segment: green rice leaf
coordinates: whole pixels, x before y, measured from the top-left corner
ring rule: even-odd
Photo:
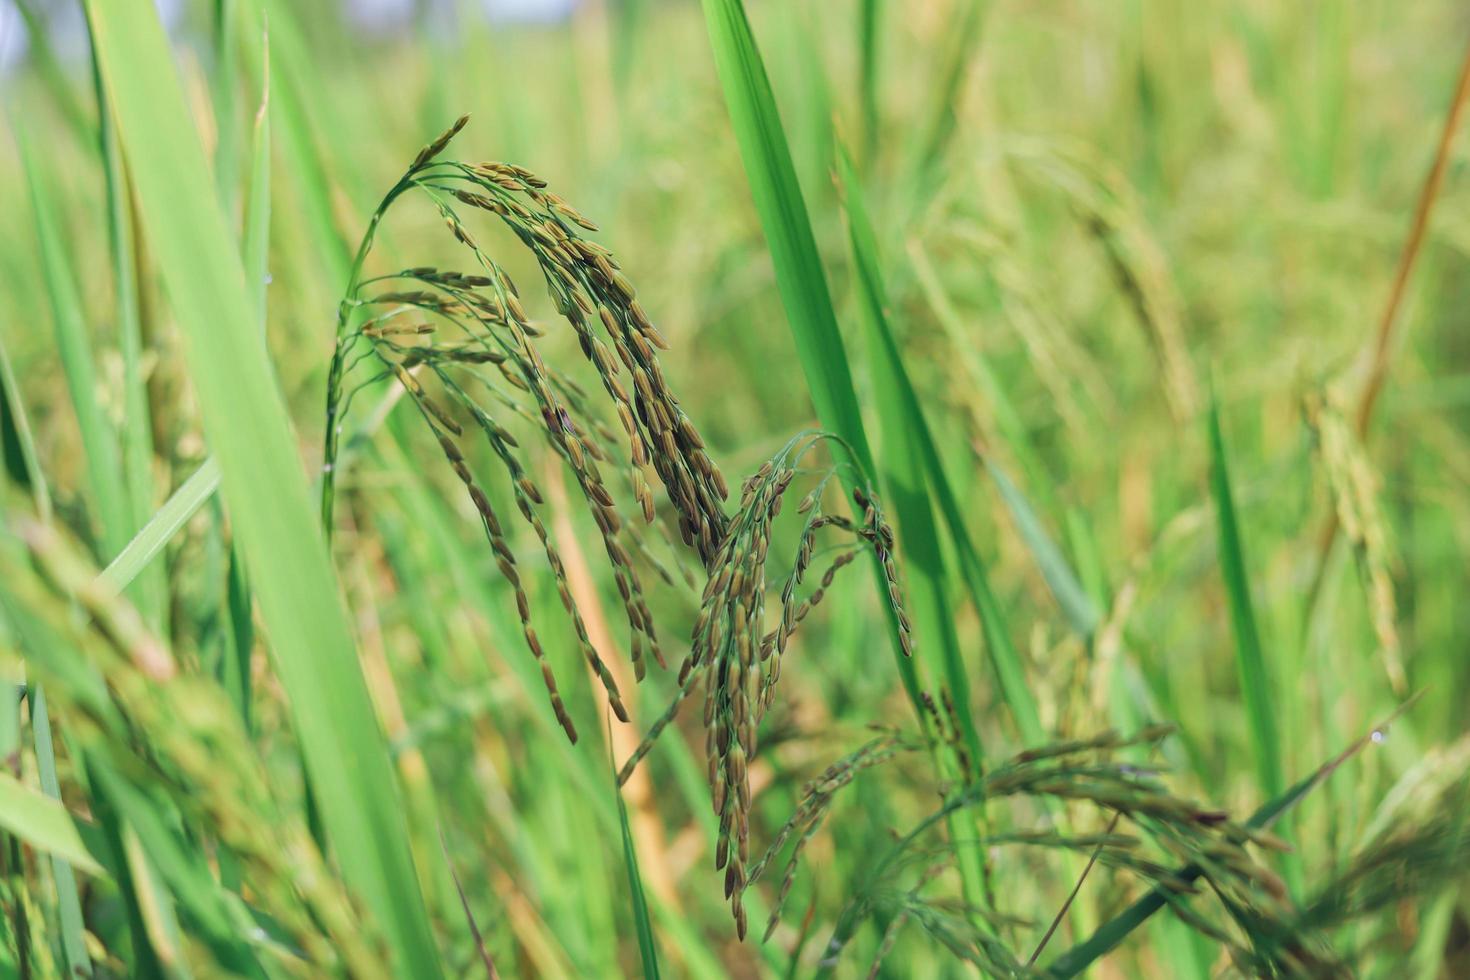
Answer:
[[[154,498],[152,425],[143,366],[144,355],[139,297],[139,278],[129,186],[111,108],[108,104],[94,50],[92,68],[98,112],[98,135],[105,178],[108,238],[112,263],[118,343],[122,362],[123,420],[119,438],[128,512],[127,531],[141,528],[153,510]],[[156,627],[163,617],[166,583],[162,566],[140,573],[131,590],[131,597],[147,622]]]
[[[1282,771],[1281,748],[1274,705],[1275,695],[1271,673],[1265,661],[1251,598],[1243,546],[1233,497],[1218,403],[1212,398],[1208,419],[1208,433],[1211,456],[1211,489],[1216,507],[1220,567],[1225,583],[1235,641],[1236,659],[1260,787],[1265,796],[1278,797],[1285,789]]]
[[[969,752],[977,762],[983,758],[978,731],[971,711],[969,682],[946,592],[947,573],[930,499],[931,489],[944,478],[929,466],[932,438],[887,320],[887,299],[877,244],[852,162],[844,149],[838,149],[838,171],[847,206],[859,304],[868,339],[868,355],[884,445],[878,468],[887,500],[898,517],[898,545],[905,558],[913,607],[919,620],[918,635],[939,644],[944,674],[953,694],[956,714]]]
[[[313,516],[286,412],[266,358],[234,242],[217,202],[198,135],[193,132],[166,38],[151,6],[91,1],[88,5],[105,82],[116,109],[120,137],[133,168],[141,216],[186,340],[187,363],[199,398],[205,433],[220,463],[223,492],[269,634],[276,669],[289,696],[297,732],[321,814],[340,868],[380,928],[398,975],[439,976],[439,957],[411,857],[403,812],[383,738],[367,692],[321,532]]]
[[[848,462],[870,477],[876,470],[853,384],[852,374],[811,225],[771,86],[744,8],[742,0],[703,0],[703,7],[717,69],[748,182],[774,264],[779,291],[816,410],[824,427],[842,437],[850,453]],[[919,688],[915,666],[902,652],[895,620],[889,616],[894,652],[909,698],[918,710]],[[855,475],[847,471],[845,478],[854,486]]]
[[[24,163],[33,208],[36,239],[52,315],[54,333],[86,459],[86,498],[95,510],[104,553],[115,552],[127,538],[129,523],[117,434],[102,409],[91,346],[92,341],[82,304],[77,277],[63,244],[60,220],[45,172],[31,148],[28,137],[17,129],[16,136]]]
[[[104,875],[103,869],[84,844],[71,816],[60,802],[22,783],[6,771],[0,770],[0,826],[40,851],[65,861],[74,868],[95,876]]]
[[[1100,615],[1070,564],[1051,537],[1025,495],[994,460],[986,456],[983,461],[1023,539],[1031,551],[1042,576],[1074,631],[1085,640],[1091,637],[1100,622]]]
[[[622,842],[622,848],[629,889],[629,899],[635,924],[639,951],[644,977],[655,980],[660,976],[658,954],[627,813],[626,804],[614,780],[614,791],[616,795]]]
[[[859,86],[862,127],[862,144],[863,162],[871,164],[877,145],[880,121],[879,100],[880,43],[882,34],[883,0],[861,0],[859,8],[859,55],[860,67]]]
[[[93,972],[93,965],[86,945],[85,926],[74,867],[65,857],[52,854],[52,870],[57,896],[57,914],[61,930],[62,948],[71,976],[90,977]],[[61,793],[49,716],[43,691],[37,686],[30,691],[32,732],[39,779],[43,794],[60,805]]]
[[[220,483],[220,467],[214,457],[209,457],[183,483],[104,569],[102,577],[119,589],[126,587],[162,550],[173,537],[214,494]]]
[[[884,312],[886,307],[876,243],[855,173],[845,154],[839,154],[839,172],[845,193],[853,241],[854,259],[862,292],[869,331],[870,357],[884,376],[875,386],[888,391],[892,405],[884,417],[892,416],[897,432],[889,438],[894,445],[911,447],[911,472],[922,474],[944,518],[964,579],[976,606],[1002,697],[1011,709],[1027,745],[1038,745],[1045,741],[1035,703],[1025,679],[1024,668],[1011,639],[1002,610],[990,586],[985,569],[972,544],[960,508],[943,467],[938,450]],[[965,672],[961,661],[957,666],[946,665],[952,683]]]
[[[38,514],[45,518],[50,516],[50,499],[44,476],[39,466],[33,433],[24,408],[10,359],[2,339],[0,339],[0,453],[3,457],[5,479],[30,492]]]

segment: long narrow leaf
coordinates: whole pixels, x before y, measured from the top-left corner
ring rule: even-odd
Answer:
[[[219,486],[220,478],[219,463],[210,456],[181,485],[105,568],[102,574],[115,588],[124,589],[153,560],[169,541],[210,498]]]
[[[136,182],[140,212],[185,337],[187,362],[198,394],[206,435],[220,462],[223,491],[270,636],[275,667],[290,698],[295,724],[322,816],[344,876],[376,920],[399,975],[439,976],[439,959],[410,852],[407,831],[383,737],[372,708],[321,533],[313,516],[285,410],[260,341],[237,250],[217,202],[197,134],[193,132],[166,38],[152,6],[89,1],[98,55]]]
[[[919,618],[920,634],[939,644],[944,671],[954,697],[956,714],[969,751],[977,761],[983,758],[978,732],[970,708],[969,683],[946,593],[947,573],[929,494],[936,478],[928,466],[924,449],[931,440],[911,382],[897,350],[887,322],[887,299],[876,241],[852,164],[845,149],[838,149],[838,170],[846,201],[859,302],[868,340],[870,365],[883,440],[883,454],[878,468],[886,495],[898,518],[899,547],[905,558],[914,610]]]
[[[20,395],[12,366],[2,338],[0,338],[0,452],[5,480],[19,485],[30,493],[39,516],[49,520],[51,509],[50,499],[44,476],[40,469],[33,434]]]
[[[879,118],[879,74],[881,53],[880,44],[882,37],[883,0],[861,0],[859,10],[859,55],[860,63],[859,88],[862,129],[862,144],[863,162],[871,167],[878,138]]]
[[[100,401],[90,337],[74,268],[65,250],[54,201],[42,166],[32,150],[28,138],[17,129],[17,141],[21,149],[33,207],[35,231],[46,288],[51,304],[55,337],[79,429],[86,460],[87,497],[98,519],[103,552],[114,552],[126,540],[129,523],[116,433],[107,419]]]
[[[107,104],[100,69],[93,52],[92,65],[99,120],[98,131],[106,188],[108,233],[112,262],[117,333],[122,363],[123,421],[119,439],[128,513],[127,529],[131,532],[141,528],[152,512],[154,495],[152,430],[143,365],[143,346],[138,291],[138,274],[129,188],[111,107]],[[141,572],[132,590],[132,598],[147,622],[156,626],[163,616],[165,581],[162,566]]]
[[[1025,495],[995,461],[986,456],[984,463],[1027,546],[1031,551],[1043,578],[1074,631],[1084,639],[1089,638],[1098,626],[1101,616],[1079,581],[1075,572],[1052,539]]]
[[[929,445],[928,430],[907,373],[893,345],[886,314],[887,300],[874,238],[853,167],[845,150],[838,148],[838,168],[847,204],[859,302],[868,338],[870,366],[884,441],[880,469],[884,490],[899,520],[898,544],[909,571],[909,589],[920,632],[931,643],[938,641],[941,661],[962,738],[975,767],[983,766],[984,752],[972,712],[969,681],[946,591],[947,575],[929,493],[935,477],[926,465],[925,448]],[[967,890],[973,891],[973,882],[984,881],[984,866],[971,848],[959,852]],[[985,831],[982,811],[966,818],[982,837]],[[970,893],[968,900],[989,902],[989,897]]]
[[[660,976],[658,955],[637,858],[628,818],[626,805],[619,788],[614,784],[614,790],[616,794],[622,841],[622,849],[629,887],[629,898],[632,908],[644,978],[655,980]]]
[[[261,40],[264,51],[260,99],[254,122],[250,171],[245,214],[242,254],[247,290],[254,300],[263,333],[267,314],[268,265],[272,183],[271,178],[272,144],[271,140],[270,107],[269,39],[268,34]]]
[[[84,919],[73,865],[62,856],[52,855],[52,868],[57,897],[57,909],[61,932],[63,953],[67,960],[71,976],[91,977],[93,966],[86,944]],[[39,779],[42,790],[48,797],[60,803],[61,793],[49,716],[44,694],[38,686],[31,691],[31,726]]]
[[[1267,797],[1279,796],[1284,788],[1279,735],[1275,713],[1272,677],[1265,661],[1251,599],[1245,559],[1233,497],[1218,404],[1212,399],[1208,420],[1208,429],[1211,457],[1211,487],[1216,505],[1220,563],[1230,610],[1242,696],[1246,710],[1260,788]]]
[[[0,826],[42,852],[59,857],[78,869],[95,876],[103,873],[101,866],[87,849],[70,815],[60,802],[22,783],[5,771],[0,770]]]
[[[900,442],[917,454],[912,464],[914,472],[923,472],[949,529],[963,575],[981,619],[987,647],[1003,698],[1012,710],[1026,744],[1038,745],[1045,741],[1035,703],[1024,678],[1024,670],[981,561],[972,545],[957,501],[944,470],[935,443],[884,312],[886,303],[877,262],[875,241],[855,174],[845,156],[840,156],[839,165],[854,237],[855,263],[869,298],[870,357],[882,364],[899,413],[907,427]]]
[[[824,426],[843,438],[863,474],[876,472],[853,383],[850,367],[810,222],[770,83],[741,0],[702,0],[716,65],[749,185],[774,264],[779,291],[816,410]],[[897,637],[897,623],[890,618],[894,652],[908,695],[918,711],[919,687],[915,665],[903,655]],[[850,486],[857,482],[852,472],[843,473]]]
[[[859,463],[872,472],[872,458],[853,385],[851,372],[813,233],[771,87],[741,0],[702,0],[713,50],[748,181],[775,266],[777,284],[822,422],[850,443]]]

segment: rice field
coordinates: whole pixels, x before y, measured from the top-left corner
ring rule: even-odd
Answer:
[[[585,0],[563,3],[12,0],[0,5],[0,290],[0,977],[1459,977],[1470,973],[1470,346],[1465,341],[1470,254],[1470,14],[1453,1],[1089,0]]]

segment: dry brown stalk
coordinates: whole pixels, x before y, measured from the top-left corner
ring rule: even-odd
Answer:
[[[555,516],[553,522],[554,535],[565,556],[568,582],[576,603],[583,610],[593,646],[608,653],[607,662],[617,681],[625,686],[628,682],[624,667],[615,655],[617,648],[589,566],[571,521],[564,483],[559,470],[548,466],[547,483]],[[631,828],[635,839],[642,879],[660,900],[672,904],[677,902],[677,891],[671,874],[663,825],[656,806],[652,783],[645,769],[632,774],[622,790],[629,804]],[[636,750],[638,741],[629,729],[615,726],[609,731],[613,751],[618,758],[626,757]],[[636,724],[636,713],[630,710],[630,719]]]
[[[1410,278],[1420,255],[1434,206],[1439,196],[1453,142],[1470,96],[1470,44],[1466,51],[1435,154],[1422,187],[1396,269],[1394,279],[1374,336],[1365,385],[1358,402],[1355,415],[1355,428],[1360,440],[1366,440],[1373,413],[1385,384],[1398,332],[1399,316]],[[1319,536],[1316,570],[1309,594],[1309,606],[1314,605],[1325,575],[1328,557],[1341,526],[1335,511],[1326,522]]]

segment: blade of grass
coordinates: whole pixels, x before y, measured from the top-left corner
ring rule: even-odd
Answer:
[[[341,193],[316,143],[324,125],[334,120],[314,118],[309,111],[310,100],[302,93],[310,93],[327,79],[317,76],[309,44],[301,35],[297,6],[275,0],[251,0],[236,4],[238,16],[248,16],[251,29],[238,31],[247,67],[263,85],[267,74],[273,79],[271,104],[285,172],[298,182],[297,195],[323,271],[334,285],[347,280],[353,249],[335,220],[332,202]],[[264,33],[256,34],[256,26],[263,25],[268,14],[271,31],[268,46]]]
[[[217,189],[227,213],[234,213],[238,166],[237,154],[240,141],[240,135],[236,112],[236,78],[238,51],[235,35],[236,25],[235,8],[238,0],[213,0],[213,46],[217,65],[211,79],[211,96],[217,136],[213,163]]]
[[[898,517],[899,543],[909,575],[909,590],[919,622],[919,635],[939,643],[945,675],[954,696],[956,713],[967,749],[978,765],[984,756],[968,699],[969,684],[945,588],[948,577],[929,495],[937,478],[928,465],[925,449],[933,444],[915,392],[898,352],[887,322],[887,298],[876,241],[848,151],[839,147],[837,154],[838,171],[846,205],[859,305],[866,332],[884,452],[878,470],[887,499]]]
[[[242,256],[247,290],[255,304],[261,336],[266,336],[268,308],[267,297],[271,208],[271,151],[269,105],[269,57],[264,62],[259,105],[254,120],[251,162],[242,245]],[[254,641],[253,598],[241,550],[232,542],[230,548],[226,597],[230,631],[221,664],[222,682],[234,700],[245,731],[251,732],[251,655]],[[222,26],[229,18],[233,0],[220,0],[219,14]],[[269,52],[268,32],[261,42],[265,51]]]
[[[845,192],[858,277],[870,297],[867,302],[871,358],[884,363],[899,418],[906,420],[905,442],[918,449],[913,471],[923,472],[948,527],[962,573],[978,613],[1003,700],[1007,701],[1027,745],[1041,745],[1045,738],[1021,662],[979,556],[973,546],[959,506],[946,475],[932,435],[884,312],[886,304],[874,236],[855,173],[845,155],[839,155],[839,172]]]
[[[52,309],[56,339],[78,423],[87,464],[87,499],[95,510],[100,526],[99,546],[104,554],[116,554],[123,548],[132,524],[123,464],[119,454],[118,436],[107,420],[99,398],[89,334],[75,276],[61,241],[59,225],[50,191],[23,132],[15,129],[28,179],[47,290]],[[155,940],[178,931],[171,904],[165,900],[154,904],[153,931]],[[143,890],[155,876],[147,855],[141,853],[128,863]],[[119,830],[125,838],[132,828],[126,825]]]
[[[75,873],[71,864],[63,858],[52,855],[52,870],[57,896],[57,910],[61,933],[63,953],[66,959],[70,977],[89,977],[93,975],[93,965],[86,946],[85,926]],[[32,736],[39,778],[43,792],[55,801],[61,801],[61,793],[49,716],[43,691],[37,686],[30,691]]]
[[[982,462],[995,484],[1023,539],[1031,551],[1042,576],[1072,628],[1084,640],[1090,639],[1102,618],[1071,566],[1044,526],[1025,495],[1011,480],[1004,470],[986,454],[980,453]]]
[[[870,477],[876,471],[853,384],[851,372],[813,232],[773,94],[742,0],[701,0],[715,61],[747,178],[775,269],[778,289],[819,418],[827,429],[841,436],[850,450],[841,450],[844,476],[850,487],[857,483],[851,467]],[[922,719],[916,666],[902,654],[895,620],[889,617],[894,653],[909,698]],[[875,558],[874,571],[883,579]]]
[[[410,852],[405,822],[383,738],[372,708],[321,533],[312,514],[288,419],[258,334],[237,251],[217,203],[197,134],[193,132],[166,38],[152,7],[89,1],[96,47],[136,183],[141,214],[185,337],[185,356],[198,394],[205,432],[219,460],[224,494],[270,636],[275,665],[290,699],[296,728],[326,828],[348,885],[362,898],[382,933],[399,975],[439,976],[439,959]]]
[[[959,733],[974,768],[971,773],[956,773],[962,780],[983,771],[984,753],[970,703],[970,686],[946,590],[948,577],[929,495],[935,477],[926,465],[925,449],[931,447],[926,424],[904,367],[893,345],[886,318],[887,300],[876,243],[847,150],[837,147],[838,170],[846,204],[859,303],[868,338],[869,357],[884,449],[879,472],[886,497],[898,518],[898,545],[908,571],[908,589],[919,632],[929,642],[938,641],[945,678],[950,688]],[[984,859],[973,847],[958,851],[969,902],[993,905]],[[954,816],[950,823],[968,822],[976,837],[985,837],[985,810],[976,808],[969,817]],[[976,881],[983,885],[980,893],[971,893]],[[977,924],[986,925],[984,917],[973,917]]]
[[[742,0],[703,0],[702,4],[715,61],[747,179],[774,265],[778,288],[817,413],[824,426],[844,439],[845,450],[834,450],[849,489],[878,474],[860,412],[849,363],[807,211],[771,86]],[[884,604],[894,658],[907,695],[922,725],[929,727],[930,720],[921,703],[918,665],[905,654],[895,614]],[[978,735],[968,717],[970,693],[957,652],[945,662],[974,766],[981,766]],[[975,854],[960,863],[965,894],[972,904],[987,901],[983,861]],[[963,774],[965,768],[950,749],[935,749],[935,762],[952,777]],[[888,587],[876,552],[870,562],[880,590]],[[930,593],[931,616],[940,616],[940,593]],[[937,637],[954,628],[950,621],[938,627]]]
[[[269,278],[269,240],[271,213],[271,157],[269,37],[265,30],[262,45],[264,52],[260,100],[254,121],[251,160],[243,236],[242,255],[247,291],[253,299],[258,314],[262,335],[265,331],[268,310],[267,289]]]
[[[871,166],[876,152],[879,124],[879,84],[881,25],[883,6],[882,0],[861,0],[859,11],[859,50],[860,66],[859,87],[862,127],[862,159],[866,165]]]
[[[87,874],[102,875],[103,869],[84,844],[70,814],[59,801],[26,785],[7,772],[0,770],[0,826],[42,852],[59,858]]]
[[[30,493],[38,515],[44,520],[50,520],[51,504],[44,476],[39,466],[33,434],[20,395],[10,360],[4,342],[0,339],[0,450],[3,454],[4,471],[9,481],[16,483]]]
[[[122,362],[123,421],[120,440],[130,532],[143,527],[153,509],[153,455],[152,430],[142,365],[143,345],[137,286],[137,270],[128,184],[111,108],[107,103],[100,70],[93,52],[91,63],[98,114],[98,136],[105,179],[107,207],[107,226],[114,282],[116,326]],[[129,593],[147,623],[155,627],[161,622],[165,600],[165,582],[162,566],[141,571]]]
[[[90,760],[93,781],[115,805],[124,823],[123,842],[141,912],[153,945],[173,975],[190,976],[174,901],[200,934],[222,966],[253,978],[264,975],[245,939],[248,917],[243,905],[220,887],[203,855],[176,830],[176,812],[150,796],[147,790],[129,781],[106,760],[96,756]]]
[[[4,884],[1,904],[10,930],[2,941],[4,952],[14,956],[15,966],[14,972],[23,977],[46,969],[44,958],[49,951],[45,943],[42,922],[34,931],[31,923],[37,919],[32,913],[34,902],[25,875],[24,839],[20,835],[4,833],[5,825],[0,818],[0,878]],[[35,793],[5,770],[19,771],[21,744],[21,722],[17,680],[23,671],[17,661],[7,655],[4,659],[2,672],[4,696],[0,704],[0,759],[5,759],[0,774],[29,793]],[[0,783],[0,800],[5,796],[4,783]],[[9,965],[5,960],[0,960],[0,970]],[[32,948],[39,963],[33,964]],[[47,804],[54,802],[45,797],[39,797]]]
[[[50,499],[43,474],[39,467],[29,422],[21,402],[4,344],[0,342],[0,438],[4,443],[5,464],[11,478],[29,488],[37,514],[43,522],[51,519]],[[85,930],[75,875],[71,865],[64,858],[53,855],[51,859],[63,953],[71,976],[91,977],[93,966],[85,943]],[[44,694],[38,684],[30,688],[32,738],[41,790],[54,800],[61,800],[52,735]]]
[[[946,480],[939,483],[938,498],[960,557],[960,565],[981,619],[987,647],[1003,699],[1011,709],[1026,745],[1040,746],[1045,740],[1033,696],[1025,678],[1024,669],[981,561],[969,541],[955,496]],[[1027,435],[1021,419],[987,363],[963,329],[957,313],[944,290],[923,246],[916,242],[909,247],[911,266],[932,310],[972,372],[989,394],[996,421],[1011,448],[1036,483],[1045,488],[1044,469]]]
[[[1264,657],[1251,597],[1244,553],[1231,486],[1227,455],[1217,401],[1212,397],[1208,420],[1208,433],[1211,456],[1211,489],[1216,508],[1220,565],[1225,584],[1235,642],[1236,659],[1255,760],[1259,788],[1267,798],[1279,796],[1284,788],[1280,740],[1274,706],[1274,683]]]
[[[621,791],[614,778],[613,789],[616,799],[621,832],[622,848],[629,889],[629,898],[635,925],[643,976],[652,980],[658,980],[660,974],[657,948],[650,919],[626,806]],[[614,760],[612,772],[616,773],[616,764]],[[612,735],[609,731],[609,745]]]
[[[987,647],[1001,679],[1002,695],[1011,705],[1025,740],[1038,745],[1044,738],[1034,704],[1000,608],[993,595],[984,568],[974,550],[932,434],[886,315],[888,306],[878,245],[855,169],[845,151],[839,148],[837,160],[839,179],[847,209],[857,279],[869,337],[869,349],[886,434],[906,449],[905,472],[921,476],[928,485],[922,503],[913,507],[910,517],[917,519],[938,556],[938,538],[928,497],[932,493],[943,513],[967,583],[981,619]],[[952,684],[964,684],[959,690],[969,690],[957,638],[945,650],[945,667]],[[1073,917],[1073,926],[1085,929],[1091,926],[1090,910],[1083,906]],[[1048,807],[1063,827],[1070,823],[1060,807]],[[910,555],[910,567],[925,558],[924,554]],[[943,625],[953,635],[952,621]],[[967,705],[961,717],[962,725],[969,711]],[[969,848],[959,852],[962,862]],[[979,832],[984,834],[983,817]]]
[[[86,499],[98,522],[102,553],[115,553],[127,539],[128,517],[117,438],[102,409],[93,361],[92,344],[80,296],[78,282],[63,244],[62,234],[53,197],[44,177],[45,172],[31,148],[29,139],[12,119],[28,182],[34,217],[35,231],[47,293],[50,301],[57,349],[61,359],[86,458]]]
[[[115,588],[122,589],[135,580],[139,573],[151,563],[173,537],[214,494],[220,483],[220,469],[215,457],[208,457],[169,498],[107,566],[102,574]]]
[[[1225,584],[1235,640],[1236,661],[1257,772],[1258,786],[1265,797],[1279,796],[1284,789],[1283,752],[1277,715],[1276,673],[1266,661],[1256,621],[1239,524],[1234,504],[1218,401],[1212,389],[1208,422],[1211,459],[1211,489],[1216,505],[1219,559]],[[1289,852],[1281,858],[1285,880],[1291,891],[1300,893],[1302,868],[1298,855]],[[1289,832],[1283,828],[1282,837],[1289,837]]]

